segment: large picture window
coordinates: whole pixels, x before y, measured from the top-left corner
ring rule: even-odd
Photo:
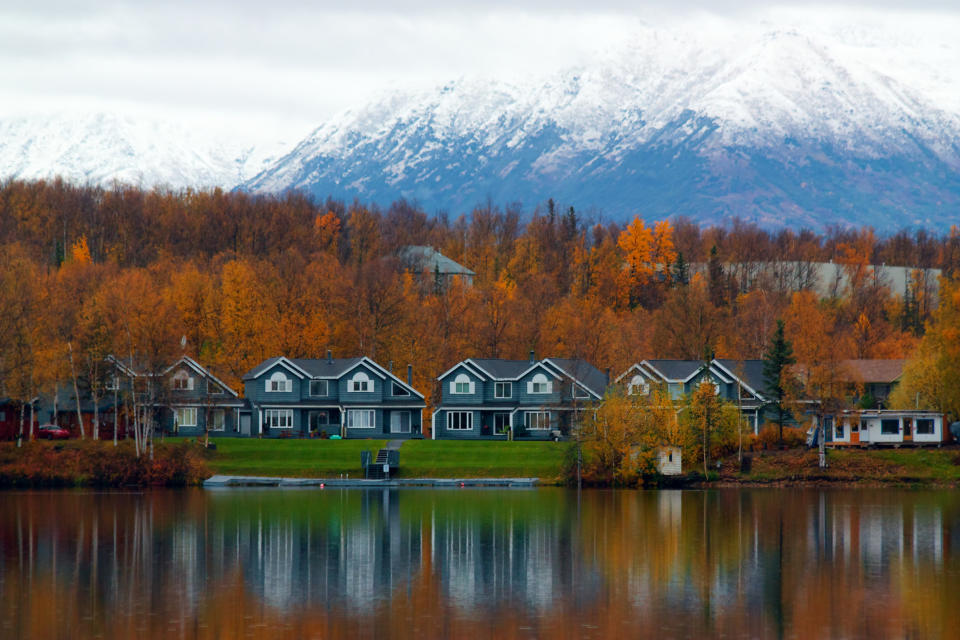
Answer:
[[[293,410],[289,409],[264,410],[264,426],[269,428],[282,429],[286,428],[288,429],[293,427]]]
[[[214,431],[224,431],[225,429],[226,418],[224,409],[214,409],[210,415],[210,419],[209,430]]]
[[[194,407],[183,407],[175,409],[175,416],[177,427],[193,427],[197,426],[197,409]]]
[[[895,435],[899,434],[899,419],[881,419],[881,427],[880,431],[882,435]]]
[[[526,412],[526,425],[528,430],[546,430],[550,428],[550,412]]]
[[[357,429],[371,429],[375,428],[375,410],[349,410],[347,413],[347,427]]]
[[[921,418],[916,420],[916,434],[921,435],[932,435],[935,433],[934,428],[934,419]]]
[[[472,430],[473,414],[472,412],[464,411],[452,411],[447,413],[447,430]]]

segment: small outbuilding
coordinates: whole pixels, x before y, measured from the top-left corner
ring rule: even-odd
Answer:
[[[682,475],[681,453],[682,453],[680,446],[669,445],[660,448],[658,452],[657,461],[657,469],[660,474],[665,476]]]

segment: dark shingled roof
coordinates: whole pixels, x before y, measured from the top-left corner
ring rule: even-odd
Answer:
[[[652,366],[667,379],[673,381],[686,379],[704,365],[703,360],[646,360]]]
[[[335,358],[330,361],[326,359],[286,359],[291,363],[307,372],[312,377],[337,377],[358,363],[363,358]],[[265,371],[269,369],[283,358],[276,357],[265,360],[242,377],[246,380],[255,378]]]
[[[533,365],[527,360],[484,359],[478,359],[474,358],[469,361],[474,363],[485,372],[497,379],[511,379],[517,377]]]
[[[547,358],[547,360],[555,365],[571,377],[601,398],[603,397],[607,386],[607,378],[606,374],[584,360],[578,359]]]
[[[763,360],[758,359],[742,360],[716,359],[717,362],[729,371],[735,376],[741,379],[743,383],[747,385],[759,394],[766,395],[767,391],[763,371]]]
[[[841,361],[841,366],[844,376],[856,381],[866,383],[892,383],[901,376],[905,363],[905,359],[853,359]]]

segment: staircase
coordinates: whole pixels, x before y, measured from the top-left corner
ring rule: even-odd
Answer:
[[[399,450],[384,448],[379,450],[376,457],[373,462],[369,461],[369,452],[362,452],[361,461],[367,479],[388,479],[391,473],[395,472],[399,465]],[[384,471],[386,466],[389,471]]]

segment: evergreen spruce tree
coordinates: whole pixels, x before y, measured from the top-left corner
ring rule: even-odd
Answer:
[[[777,320],[777,327],[769,346],[763,357],[763,373],[767,392],[773,403],[777,412],[777,421],[779,428],[779,440],[783,441],[783,424],[789,412],[784,404],[785,394],[782,379],[784,369],[795,362],[791,343],[784,337],[784,320]]]
[[[685,260],[682,252],[678,252],[677,257],[674,263],[672,271],[672,277],[674,285],[679,286],[686,286],[689,282],[689,267]]]

